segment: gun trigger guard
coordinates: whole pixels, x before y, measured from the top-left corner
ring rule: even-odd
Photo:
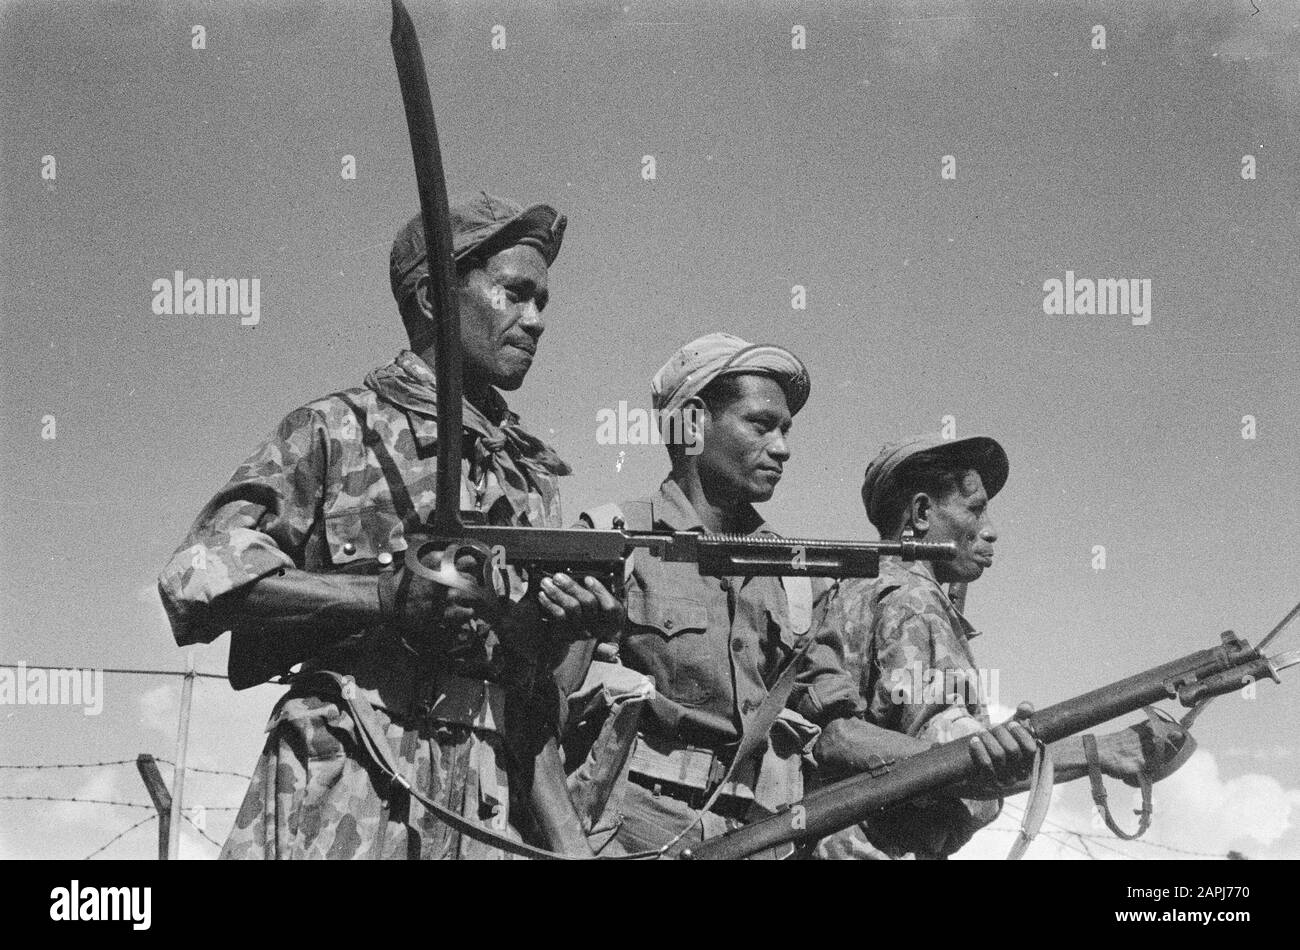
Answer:
[[[480,595],[487,591],[495,595],[495,586],[492,580],[492,557],[490,549],[482,543],[465,538],[447,544],[438,556],[437,568],[431,568],[421,561],[422,555],[431,548],[436,548],[440,542],[429,540],[409,544],[406,550],[405,567],[417,576],[449,588]],[[481,574],[477,582],[465,580],[456,566],[457,559],[466,552],[473,556],[480,567]]]

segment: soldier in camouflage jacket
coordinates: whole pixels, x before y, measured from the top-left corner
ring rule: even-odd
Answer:
[[[822,840],[817,856],[834,858],[947,857],[999,814],[1001,795],[1022,791],[1035,746],[1026,729],[1015,721],[990,729],[988,692],[992,679],[977,669],[969,641],[977,634],[949,595],[952,584],[974,582],[992,564],[997,532],[988,514],[988,503],[1006,483],[1009,467],[1006,453],[994,439],[980,437],[951,441],[930,434],[885,446],[868,467],[861,493],[868,517],[883,537],[898,540],[907,531],[927,541],[951,542],[957,547],[954,559],[908,563],[885,557],[878,578],[840,582],[827,596],[827,622],[842,630],[849,669],[856,676],[871,722],[912,738],[915,752],[969,736],[971,753],[985,778],[957,794],[913,800],[859,826]],[[1159,763],[1161,747],[1143,735],[1144,725],[1098,737],[1100,767],[1107,775],[1128,780]],[[1051,745],[1057,781],[1076,779],[1087,772],[1081,741],[1073,737]],[[1024,703],[1016,714],[1033,712]]]
[[[302,673],[328,670],[369,701],[404,778],[435,802],[511,837],[528,827],[543,845],[583,853],[587,844],[565,789],[552,729],[558,700],[538,669],[556,632],[599,627],[617,615],[618,603],[598,584],[588,589],[561,575],[527,600],[516,577],[509,609],[494,612],[482,601],[413,576],[400,566],[405,534],[430,518],[436,477],[436,392],[422,225],[418,216],[399,232],[392,254],[391,283],[413,346],[356,387],[312,402],[290,414],[206,506],[160,578],[160,591],[179,644],[207,642],[231,630],[230,675],[236,689],[303,667],[271,715],[266,744],[222,856],[228,858],[380,858],[503,857],[502,852],[458,834],[403,794],[393,793],[359,745],[357,728],[334,680]],[[461,504],[495,524],[561,528],[558,477],[570,471],[551,448],[522,429],[498,390],[518,388],[533,359],[548,293],[547,272],[560,247],[566,220],[545,204],[526,208],[483,193],[451,209],[465,352],[464,457]],[[511,813],[511,797],[530,806]]]

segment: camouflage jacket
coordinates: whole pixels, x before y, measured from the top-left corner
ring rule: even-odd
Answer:
[[[179,645],[212,641],[224,631],[212,608],[214,601],[285,567],[317,572],[358,571],[382,553],[405,550],[404,532],[428,519],[434,506],[436,471],[436,393],[434,371],[414,353],[403,350],[393,363],[369,373],[364,385],[319,399],[291,412],[202,511],[160,577],[160,592]],[[460,507],[485,513],[489,523],[547,527],[562,527],[557,477],[570,470],[547,445],[525,432],[497,393],[497,402],[486,416],[468,403],[464,404],[465,455]],[[487,641],[462,671],[466,675],[493,678],[475,665],[491,664]],[[380,442],[398,470],[392,483],[385,475],[375,450]],[[364,432],[355,408],[366,418]],[[367,642],[361,630],[355,644]]]
[[[827,622],[841,630],[846,652],[846,663],[868,705],[867,718],[881,727],[933,742],[944,742],[989,727],[984,684],[979,679],[968,640],[977,633],[944,592],[926,562],[905,563],[894,557],[885,557],[878,578],[843,580],[828,595]]]
[[[988,684],[980,679],[968,641],[977,634],[940,586],[927,562],[905,563],[895,557],[885,557],[878,578],[842,580],[827,594],[825,621],[840,629],[845,648],[845,664],[856,679],[867,706],[866,718],[875,725],[935,744],[950,741],[990,727],[987,705]],[[827,858],[902,857],[943,858],[961,848],[977,830],[998,817],[1001,800],[948,799],[928,796],[894,808],[820,842],[815,854]]]

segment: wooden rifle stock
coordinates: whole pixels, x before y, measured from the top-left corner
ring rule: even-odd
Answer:
[[[707,841],[681,855],[693,859],[740,859],[773,847],[816,840],[860,822],[883,809],[922,794],[931,793],[975,777],[978,770],[969,753],[967,741],[957,740],[894,763],[886,774],[863,774],[812,791],[800,802],[772,816]],[[1245,676],[1277,678],[1270,660],[1228,631],[1219,646],[1190,655],[1044,709],[1021,723],[1046,744],[1087,730],[1161,700],[1176,698],[1189,708],[1211,696],[1240,689]]]

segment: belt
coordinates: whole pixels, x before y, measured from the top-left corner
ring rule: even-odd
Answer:
[[[629,762],[629,774],[639,776],[646,780],[680,787],[707,795],[725,775],[730,759],[730,751],[724,752],[708,748],[676,743],[652,743],[639,734]],[[757,775],[757,761],[741,763],[722,794],[733,798],[753,801]]]
[[[627,778],[631,783],[647,789],[657,795],[664,795],[681,802],[695,810],[703,809],[708,797],[708,791],[704,789],[696,789],[673,782],[656,779],[637,772],[630,771]],[[736,797],[723,793],[714,803],[710,812],[723,818],[727,818],[742,822],[746,821],[753,804],[752,799]]]

